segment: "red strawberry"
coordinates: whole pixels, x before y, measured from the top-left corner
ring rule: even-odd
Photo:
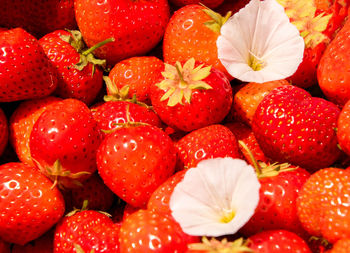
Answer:
[[[346,253],[350,252],[350,238],[344,238],[346,239],[341,239],[336,242],[330,250],[326,251],[328,253]]]
[[[242,234],[249,236],[261,231],[276,229],[284,229],[295,233],[303,238],[307,236],[307,234],[301,224],[297,215],[296,199],[297,199],[299,191],[311,174],[302,168],[290,166],[289,164],[271,164],[269,165],[260,163],[257,169],[257,173],[261,187],[260,188],[260,193],[259,202],[254,214],[251,218],[240,231]]]
[[[350,170],[346,170],[335,168],[324,168],[312,174],[308,180],[304,184],[299,193],[299,196],[297,200],[297,212],[299,219],[303,226],[311,235],[318,236],[322,236],[330,242],[333,243],[340,239],[350,237],[350,211],[349,207],[350,183]]]
[[[121,126],[127,122],[140,122],[145,123],[156,126],[160,128],[164,125],[163,124],[156,113],[149,107],[145,105],[134,103],[127,101],[107,101],[107,102],[93,106],[91,109],[92,114],[94,118],[98,123],[99,127],[102,132],[102,135],[105,136],[113,130]]]
[[[268,162],[269,160],[262,151],[257,141],[251,128],[242,122],[237,121],[235,122],[231,122],[224,124],[234,135],[236,137],[237,141],[242,141],[247,147],[249,151],[248,151],[240,145],[239,144],[239,148],[244,157],[245,160],[251,164],[255,163],[252,159],[250,152],[251,152],[253,156],[257,161]]]
[[[57,88],[54,93],[61,98],[75,98],[89,104],[94,100],[102,87],[103,81],[102,76],[104,75],[98,65],[103,65],[106,61],[95,59],[92,52],[95,47],[90,49],[86,49],[80,33],[79,31],[71,31],[57,30],[42,37],[39,41],[47,56],[55,67],[57,68],[58,78]],[[96,46],[97,47],[102,45],[108,42],[108,40]]]
[[[183,137],[176,143],[176,147],[178,151],[178,169],[189,168],[194,167],[202,160],[210,158],[225,157],[240,158],[241,156],[238,146],[237,140],[231,131],[227,127],[217,124],[212,125],[195,130],[189,133]]]
[[[29,100],[24,101],[19,104],[11,115],[9,123],[10,137],[10,141],[20,161],[28,164],[33,166],[35,165],[31,157],[29,144],[31,131],[36,121],[39,117],[46,109],[49,106],[62,99],[55,97],[51,96],[47,96],[47,97]]]
[[[4,26],[10,28],[21,27],[39,38],[48,33],[60,29],[72,29],[76,27],[74,12],[74,0],[58,0],[42,1],[20,0],[2,0],[2,7],[0,10],[0,26]]]
[[[65,209],[64,200],[61,194],[57,188],[53,186],[53,183],[35,168],[22,163],[8,163],[0,166],[0,192],[2,197],[0,204],[0,238],[9,242],[23,245],[37,238],[43,234],[56,224],[62,216]]]
[[[164,131],[154,126],[140,124],[133,127],[130,123],[124,127],[117,128],[114,132],[105,137],[98,149],[97,154],[97,159],[98,171],[104,182],[112,191],[122,199],[133,206],[140,207],[146,206],[148,199],[155,189],[169,177],[173,174],[175,168],[176,156],[174,145],[170,137],[166,135]]]
[[[170,177],[157,188],[152,194],[149,200],[147,205],[147,209],[152,211],[155,212],[164,214],[171,215],[171,212],[169,204],[172,192],[174,191],[174,189],[179,182],[184,178],[186,171],[187,170],[181,170]]]
[[[0,156],[3,154],[6,147],[8,143],[9,135],[9,124],[6,116],[3,110],[3,109],[0,108]]]
[[[120,230],[120,252],[141,252],[146,253],[151,252],[166,253],[185,252],[187,248],[187,244],[189,243],[198,241],[198,237],[190,236],[184,233],[179,225],[171,216],[163,215],[147,210],[139,210],[126,218],[123,223]]]
[[[100,135],[97,123],[93,118],[89,108],[81,101],[74,99],[66,99],[56,103],[45,110],[36,121],[31,132],[29,145],[32,158],[36,161],[36,165],[40,167],[43,173],[49,176],[56,182],[65,187],[73,187],[77,181],[82,181],[96,171],[96,151],[100,143]]]
[[[37,98],[46,96],[52,93],[55,89],[57,85],[57,79],[55,70],[47,58],[42,48],[36,39],[31,35],[21,28],[17,28],[0,33],[0,46],[3,52],[0,56],[0,102],[8,102],[20,100]]]
[[[268,230],[266,231],[260,232],[248,238],[248,247],[255,253],[297,253],[295,252],[302,253],[311,253],[310,249],[305,241],[294,233],[287,230]]]
[[[108,44],[94,51],[98,57],[102,59],[106,59],[108,64],[113,66],[122,59],[138,55],[143,55],[155,47],[162,37],[164,33],[165,27],[168,22],[170,14],[168,1],[164,0],[139,1],[125,0],[115,1],[107,0],[103,2],[96,0],[75,0],[75,15],[80,30],[86,43],[90,47],[108,38],[115,38],[116,41]]]
[[[5,253],[11,253],[11,251],[10,244],[5,242],[1,239],[0,240],[0,252]]]
[[[90,210],[105,211],[109,210],[112,206],[114,199],[114,195],[112,191],[104,184],[102,180],[97,173],[95,173],[84,181],[82,186],[77,188],[72,189],[66,192],[63,192],[66,202],[66,210],[69,211],[73,210],[73,208],[78,208],[83,206],[84,201],[88,201],[88,206]]]
[[[53,241],[54,231],[55,230],[51,229],[43,235],[35,240],[23,245],[14,244],[12,248],[12,253],[52,253],[53,251]]]
[[[337,135],[339,144],[342,150],[348,155],[350,154],[350,134],[349,129],[350,121],[349,117],[350,109],[350,99],[344,106],[341,110],[338,120],[337,125]]]
[[[330,165],[336,161],[341,153],[337,145],[337,141],[335,128],[340,111],[338,107],[332,103],[321,98],[313,97],[303,89],[290,85],[286,85],[272,90],[260,103],[254,115],[252,127],[255,136],[261,148],[265,155],[276,161],[289,163],[313,170],[322,168]]]
[[[114,224],[112,220],[105,214],[91,210],[79,210],[69,214],[58,223],[55,230],[54,241],[54,253],[87,252],[93,252],[100,253],[104,252],[119,253],[119,230],[120,226],[118,224]]]
[[[112,96],[115,90],[119,90],[121,91],[127,89],[127,98],[132,98],[135,94],[137,100],[146,104],[150,104],[150,87],[155,84],[159,77],[159,73],[163,70],[165,64],[161,60],[153,56],[143,56],[139,57],[132,57],[119,62],[112,68],[109,74],[109,77],[112,82],[113,86],[111,87],[107,86],[107,94]]]
[[[169,2],[173,4],[174,5],[179,7],[188,5],[193,4],[198,4],[200,3],[206,6],[207,7],[212,9],[217,7],[225,1],[223,0],[170,0]]]
[[[192,58],[183,64],[177,62],[173,65],[165,64],[165,69],[162,73],[163,77],[159,78],[159,83],[151,87],[151,98],[152,106],[163,122],[176,129],[188,132],[202,127],[221,122],[228,113],[230,109],[233,99],[231,86],[225,75],[220,71],[207,65],[198,63]]]

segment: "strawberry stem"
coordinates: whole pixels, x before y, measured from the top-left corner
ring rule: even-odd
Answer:
[[[238,142],[242,147],[248,154],[252,161],[252,162],[257,174],[260,175],[262,173],[259,165],[258,164],[258,163],[254,156],[250,150],[243,141],[239,140]]]
[[[109,38],[105,40],[100,42],[88,49],[83,52],[82,55],[86,56],[91,53],[98,48],[99,48],[108,43],[113,42],[116,40],[113,38]]]

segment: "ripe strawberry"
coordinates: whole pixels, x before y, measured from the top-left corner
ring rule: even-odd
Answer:
[[[57,85],[57,79],[55,70],[47,58],[42,48],[36,39],[31,35],[21,28],[17,28],[0,33],[0,46],[4,53],[0,55],[0,102],[8,102],[43,97],[52,93],[55,89]]]
[[[289,85],[288,81],[284,80],[280,80],[262,83],[255,83],[251,82],[244,85],[235,93],[233,98],[233,102],[230,113],[234,115],[233,118],[238,119],[236,120],[242,121],[251,127],[253,117],[257,108],[259,104],[266,95],[272,90],[277,87],[284,85]]]
[[[178,7],[180,7],[192,4],[198,4],[200,3],[204,5],[209,8],[213,9],[221,5],[224,1],[225,0],[170,0],[169,2]]]
[[[77,188],[71,189],[63,193],[65,198],[66,204],[66,211],[70,211],[76,208],[83,206],[84,201],[88,201],[88,206],[90,210],[106,211],[111,208],[114,200],[114,195],[112,191],[104,184],[102,180],[97,173],[93,173],[89,178],[84,181],[82,186]]]
[[[340,111],[338,107],[332,103],[321,98],[313,97],[303,89],[290,85],[286,85],[274,89],[263,99],[259,105],[253,118],[252,128],[255,136],[263,152],[270,158],[276,161],[282,162],[286,162],[312,170],[323,168],[329,166],[337,160],[341,153],[337,145],[337,140],[335,128]]]
[[[32,34],[39,38],[48,33],[60,29],[74,29],[76,25],[74,13],[74,0],[58,0],[42,1],[20,0],[2,0],[2,7],[0,10],[0,26],[2,26],[10,28],[21,27]]]
[[[262,151],[257,141],[251,128],[245,124],[239,121],[235,121],[237,122],[231,122],[224,124],[234,135],[236,137],[237,141],[242,141],[247,147],[249,151],[248,151],[240,145],[239,144],[239,148],[246,161],[251,164],[255,164],[250,154],[250,152],[257,161],[268,162],[269,160]]]
[[[152,211],[155,212],[164,214],[171,215],[171,212],[169,204],[171,196],[172,193],[177,184],[178,183],[184,178],[186,171],[187,170],[182,170],[177,172],[160,185],[152,194],[147,204],[147,209]]]
[[[227,127],[217,124],[212,125],[195,130],[189,133],[179,140],[175,145],[177,149],[178,157],[178,169],[189,168],[194,167],[202,160],[210,158],[225,157],[240,158],[241,156],[238,146],[237,140],[232,132]]]
[[[198,237],[190,236],[184,233],[178,223],[170,216],[164,215],[147,210],[139,210],[126,218],[122,224],[120,231],[120,252],[141,252],[145,253],[152,252],[166,253],[185,252],[187,248],[187,244],[189,243],[198,241]]]
[[[284,229],[293,232],[306,239],[307,234],[301,224],[297,215],[296,199],[301,188],[311,174],[300,167],[294,167],[287,164],[267,164],[259,163],[257,170],[257,173],[261,187],[260,188],[260,193],[259,202],[254,214],[251,218],[240,231],[243,235],[250,236],[261,231],[277,229]]]
[[[317,9],[320,5],[314,0],[297,0],[289,1],[279,0],[278,2],[285,7],[286,14],[289,16],[290,20],[298,29],[305,42],[305,47],[303,60],[294,74],[288,79],[295,85],[303,88],[307,88],[317,84],[317,67],[324,52],[328,44],[333,37],[337,29],[341,28],[343,20],[346,16],[349,3],[345,1],[332,1],[335,3],[324,9]]]
[[[154,126],[142,124],[131,125],[132,123],[128,125],[115,129],[112,133],[105,137],[98,149],[97,154],[97,164],[99,173],[105,183],[115,194],[128,203],[137,207],[145,207],[150,196],[157,187],[173,174],[175,168],[176,156],[174,145],[171,139],[160,129]]]
[[[7,146],[9,137],[9,124],[7,118],[7,117],[4,112],[3,109],[0,108],[0,157],[4,152],[4,151]]]
[[[102,71],[99,67],[99,65],[103,65],[106,61],[95,59],[92,53],[95,47],[86,50],[80,31],[71,31],[57,30],[48,34],[47,34],[38,41],[43,48],[45,53],[57,70],[58,76],[58,83],[55,92],[56,95],[62,98],[75,98],[80,100],[89,105],[96,97],[102,87],[103,81],[103,75]],[[104,42],[96,46],[97,47],[109,42],[104,40]]]
[[[150,104],[150,86],[154,85],[159,77],[159,73],[163,70],[165,64],[161,60],[153,56],[142,56],[140,57],[132,57],[119,62],[112,68],[109,74],[109,78],[112,81],[113,87],[109,87],[107,84],[107,94],[112,95],[116,89],[117,90],[127,89],[127,98],[132,98],[135,94],[137,100],[146,104]]]
[[[156,113],[149,107],[144,105],[127,101],[107,101],[107,102],[93,106],[91,109],[92,114],[94,118],[98,123],[100,129],[103,136],[105,136],[112,131],[127,122],[140,122],[145,123],[156,126],[160,128],[164,125],[163,124]]]
[[[248,247],[255,253],[297,253],[295,252],[302,253],[311,253],[311,251],[307,244],[302,238],[298,236],[294,233],[287,230],[266,230],[268,231],[263,231],[256,234],[248,238]]]
[[[49,106],[62,99],[55,97],[51,96],[47,96],[47,97],[29,100],[23,101],[19,104],[11,115],[9,122],[10,141],[18,157],[21,162],[26,163],[30,165],[35,166],[34,162],[33,162],[31,157],[29,144],[31,131],[36,121],[39,117],[46,109]]]
[[[350,122],[349,118],[350,108],[350,99],[344,106],[341,110],[338,120],[337,125],[337,135],[339,144],[341,148],[345,153],[349,155],[350,153],[350,135],[349,128]]]
[[[138,55],[143,55],[155,47],[162,37],[164,33],[165,27],[168,22],[170,14],[168,1],[164,0],[138,1],[125,0],[115,1],[108,0],[102,2],[98,0],[75,0],[75,14],[79,29],[82,33],[84,39],[88,46],[90,47],[108,38],[115,38],[115,42],[106,45],[96,50],[96,56],[102,59],[106,59],[108,64],[113,66],[118,62],[123,59]]]
[[[112,220],[105,214],[91,210],[77,210],[69,214],[58,223],[55,230],[54,241],[54,252],[58,253],[83,252],[93,252],[100,253],[104,252],[119,253],[119,230],[120,226],[118,224],[114,224]]]
[[[350,21],[347,21],[342,29],[338,33],[329,45],[321,58],[317,73],[319,85],[326,97],[331,101],[335,103],[340,105],[344,105],[350,98],[350,76],[346,70],[350,68],[350,65],[346,59],[350,57],[348,53],[349,52],[348,48],[350,48],[350,41],[349,37],[350,31]]]
[[[89,108],[81,101],[74,99],[64,99],[47,108],[39,117],[35,123],[31,132],[29,144],[31,155],[37,166],[39,166],[43,173],[62,186],[69,188],[77,185],[75,184],[84,180],[97,169],[96,162],[96,151],[100,143],[100,135],[97,123],[93,118]]]
[[[207,8],[197,4],[189,4],[179,9],[172,15],[164,33],[163,44],[163,55],[165,63],[172,63],[176,61],[182,62],[194,57],[197,61],[204,62],[223,72],[231,81],[233,79],[228,73],[218,58],[216,42],[220,34],[220,29],[230,16],[230,12],[224,17]]]
[[[62,195],[57,188],[52,185],[54,184],[34,167],[21,163],[7,163],[0,166],[0,190],[2,198],[0,204],[0,238],[9,242],[23,245],[37,238],[43,234],[56,224],[63,215],[65,208],[64,201]]]
[[[212,67],[195,61],[193,57],[191,59],[182,64],[178,62],[173,65],[165,64],[165,69],[157,84],[151,87],[151,98],[152,106],[163,122],[173,128],[188,132],[202,127],[221,122],[228,113],[232,103],[232,89],[228,80],[222,72]]]
[[[245,7],[246,4],[248,4],[250,0],[242,0],[238,1],[224,0],[224,1],[221,5],[216,8],[216,11],[222,15],[226,15],[230,10],[232,14],[234,14],[240,10],[240,9]]]
[[[302,187],[297,200],[297,213],[300,221],[305,229],[312,235],[317,236],[321,236],[330,242],[333,243],[340,239],[350,237],[350,210],[348,205],[349,201],[348,197],[350,194],[350,170],[346,170],[335,168],[324,168],[312,174]]]
[[[43,235],[35,240],[23,245],[14,244],[12,248],[12,252],[10,253],[52,253],[53,251],[53,243],[54,229],[51,229]]]
[[[350,252],[350,238],[345,238],[337,241],[330,250],[326,251],[326,253],[346,253]]]

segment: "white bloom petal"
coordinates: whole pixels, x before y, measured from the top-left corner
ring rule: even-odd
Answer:
[[[244,160],[227,157],[228,158],[218,158],[203,160],[196,167],[188,169],[182,181],[178,183],[173,192],[170,201],[170,207],[173,216],[185,232],[191,235],[206,236],[218,236],[232,234],[238,231],[250,218],[253,215],[259,200],[259,191],[260,185],[253,167],[247,164]]]
[[[304,48],[305,43],[298,30],[289,20],[282,6],[274,0],[252,0],[245,7],[228,19],[221,29],[221,34],[217,40],[218,56],[220,60],[230,74],[234,77],[242,81],[249,82],[264,82],[282,79],[289,77],[296,71],[303,58]],[[262,61],[261,68],[257,69],[252,68],[250,61],[251,57]]]

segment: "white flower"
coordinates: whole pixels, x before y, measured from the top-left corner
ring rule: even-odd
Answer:
[[[230,74],[234,77],[245,82],[263,82],[284,79],[294,74],[302,60],[304,51],[305,43],[298,30],[289,20],[282,6],[274,0],[251,0],[245,7],[228,19],[221,29],[221,34],[217,40],[218,56],[220,60]]]
[[[204,236],[218,236],[232,234],[238,231],[250,218],[253,215],[259,200],[259,191],[260,185],[257,176],[253,167],[247,164],[244,160],[227,157],[228,158],[214,158],[201,161],[196,167],[188,169],[182,181],[178,183],[173,192],[170,201],[170,208],[175,219],[180,225],[184,232],[191,235]]]

